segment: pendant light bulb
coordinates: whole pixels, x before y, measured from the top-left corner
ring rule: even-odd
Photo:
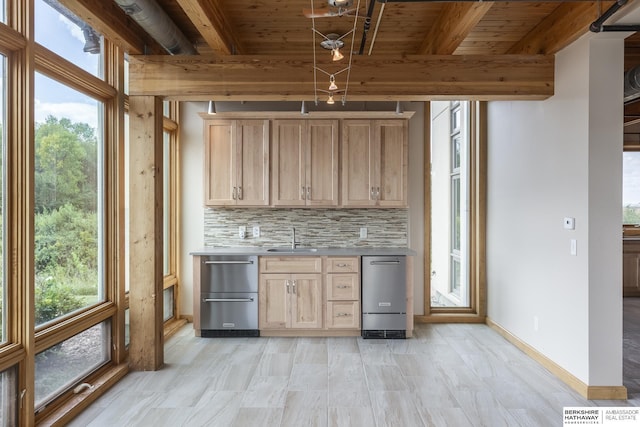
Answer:
[[[332,105],[335,103],[335,102],[333,98],[333,94],[331,93],[328,98],[326,102],[327,104]]]
[[[330,84],[328,89],[331,91],[334,91],[338,89],[338,88],[335,82],[335,77],[332,73],[332,75],[330,75]]]
[[[332,49],[332,60],[334,61],[338,61],[344,58],[344,55],[340,52],[339,48],[335,47],[337,48]]]
[[[213,101],[209,101],[208,106],[208,114],[211,115],[215,115],[216,113],[215,102]]]

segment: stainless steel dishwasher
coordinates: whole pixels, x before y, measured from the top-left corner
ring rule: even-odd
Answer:
[[[361,291],[362,303],[362,338],[395,338],[402,339],[406,338],[406,256],[362,256],[362,287]]]
[[[257,256],[227,255],[201,257],[201,288],[200,315],[201,337],[220,337],[259,336],[258,323],[258,261]]]

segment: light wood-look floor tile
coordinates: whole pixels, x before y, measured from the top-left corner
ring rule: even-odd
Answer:
[[[533,426],[561,425],[563,406],[640,406],[640,298],[626,298],[624,302],[624,382],[629,394],[629,401],[588,401],[485,325],[444,324],[417,325],[413,338],[405,340],[365,340],[359,337],[333,338],[196,338],[189,324],[165,343],[165,368],[156,372],[132,372],[69,424],[73,427],[131,426],[170,427],[227,426],[241,427],[320,426],[378,427],[389,426]]]

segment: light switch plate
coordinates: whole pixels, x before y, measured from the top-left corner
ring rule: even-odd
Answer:
[[[578,255],[577,254],[577,240],[575,239],[571,239],[570,246],[570,254],[574,256]]]
[[[360,238],[363,239],[367,238],[368,234],[368,231],[366,227],[361,227],[360,230]]]

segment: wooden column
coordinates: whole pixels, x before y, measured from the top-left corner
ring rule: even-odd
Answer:
[[[130,124],[129,155],[129,229],[130,271],[129,275],[130,291],[129,295],[130,307],[130,343],[129,354],[131,370],[159,370],[163,365],[163,259],[163,185],[162,174],[163,150],[162,103],[160,98],[149,96],[130,96],[129,101]]]

